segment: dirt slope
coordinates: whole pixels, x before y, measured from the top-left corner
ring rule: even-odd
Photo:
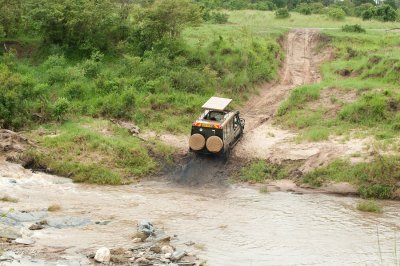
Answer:
[[[366,153],[365,145],[368,140],[354,139],[348,141],[344,141],[338,138],[316,143],[296,143],[295,139],[297,135],[297,133],[282,129],[273,123],[273,119],[280,104],[289,94],[292,89],[300,85],[307,84],[316,83],[321,80],[321,75],[319,69],[321,63],[326,60],[330,59],[332,55],[330,51],[316,52],[316,48],[321,38],[317,29],[296,29],[289,32],[285,44],[285,50],[286,58],[280,74],[281,76],[280,81],[274,84],[267,84],[261,89],[260,94],[253,97],[242,109],[242,114],[246,120],[246,128],[244,137],[237,145],[233,154],[237,159],[267,159],[273,162],[280,162],[290,160],[304,160],[304,164],[299,170],[306,172],[311,169],[327,163],[332,160],[339,157],[349,156],[355,153]]]

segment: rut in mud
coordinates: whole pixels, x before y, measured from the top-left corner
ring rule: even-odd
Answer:
[[[321,82],[321,75],[319,70],[321,63],[329,59],[332,55],[330,51],[316,51],[320,41],[321,37],[318,30],[314,29],[296,29],[289,32],[285,44],[284,42],[286,58],[280,73],[281,78],[277,84],[267,84],[261,88],[260,95],[255,96],[242,108],[241,112],[246,120],[246,130],[243,138],[236,147],[233,156],[240,160],[245,159],[266,159],[276,163],[280,163],[284,161],[305,161],[299,170],[303,172],[306,172],[314,168],[325,164],[336,158],[348,156],[355,153],[364,153],[364,147],[367,140],[358,139],[354,139],[347,141],[332,138],[327,141],[312,143],[296,143],[297,133],[287,130],[282,129],[274,124],[274,118],[281,102],[287,98],[291,90],[300,85],[316,83]]]

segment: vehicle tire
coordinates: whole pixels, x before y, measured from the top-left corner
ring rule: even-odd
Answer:
[[[192,150],[197,151],[198,151],[204,148],[206,142],[204,137],[200,134],[197,133],[192,135],[191,136],[189,140],[189,145]]]
[[[216,153],[220,152],[223,147],[223,142],[221,138],[216,136],[212,136],[207,139],[206,144],[207,150],[211,152],[212,153]]]

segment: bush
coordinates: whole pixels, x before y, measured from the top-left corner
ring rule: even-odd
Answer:
[[[344,20],[346,13],[341,8],[333,7],[334,8],[330,8],[328,12],[328,17],[333,20],[338,20],[336,21]]]
[[[392,196],[393,191],[393,187],[389,185],[378,184],[374,184],[372,185],[362,185],[358,190],[359,193],[362,198],[367,198],[386,199],[390,199]]]
[[[357,210],[364,212],[368,212],[381,213],[383,208],[374,201],[362,201],[357,204]]]
[[[306,15],[310,15],[312,14],[312,10],[309,4],[305,3],[301,3],[301,4],[297,6],[295,10],[301,14]]]
[[[376,10],[375,9],[374,7],[367,9],[362,12],[361,16],[363,20],[368,20],[372,19],[375,15]]]
[[[69,103],[68,99],[62,97],[58,99],[57,99],[54,104],[52,110],[53,108],[53,116],[59,121],[65,120],[64,119],[65,114],[69,111],[70,105],[70,101]]]
[[[380,5],[382,6],[378,6],[376,10],[375,17],[380,20],[385,22],[390,21],[396,21],[397,17],[397,14],[395,9],[389,5]]]
[[[275,11],[275,18],[282,19],[289,18],[290,16],[290,14],[287,8],[280,8]]]
[[[375,5],[371,3],[364,3],[366,4],[362,4],[358,6],[356,6],[354,12],[357,17],[362,17],[363,12],[367,11],[368,10],[373,10],[375,9]]]
[[[345,24],[347,25],[342,26],[342,31],[345,32],[361,33],[365,33],[367,31],[358,24],[353,25],[349,25]]]
[[[223,24],[228,22],[229,15],[226,13],[214,11],[215,12],[211,12],[210,16],[209,21],[216,24]]]
[[[313,14],[323,14],[325,12],[325,8],[323,4],[319,2],[313,2],[315,3],[311,3],[310,6],[311,9]]]
[[[110,0],[99,0],[95,1],[87,0],[72,0],[68,1],[48,0],[38,0],[36,4],[31,6],[30,15],[34,22],[40,24],[40,29],[46,43],[59,45],[63,47],[90,52],[94,50],[107,50],[114,39],[112,37],[116,35],[115,31],[119,28],[119,23],[116,7]]]

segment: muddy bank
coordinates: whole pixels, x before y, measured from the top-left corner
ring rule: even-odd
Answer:
[[[396,234],[400,227],[400,203],[391,201],[380,202],[384,207],[384,214],[366,214],[355,210],[358,199],[350,197],[336,197],[322,194],[276,193],[263,194],[251,187],[240,185],[221,187],[200,186],[194,187],[183,184],[159,182],[143,182],[139,185],[113,186],[97,186],[71,183],[69,179],[38,173],[33,173],[15,164],[3,162],[0,168],[1,193],[17,198],[18,202],[0,202],[0,209],[31,212],[40,211],[55,203],[61,206],[60,211],[47,213],[46,219],[57,217],[77,217],[91,220],[88,224],[61,228],[49,227],[43,230],[34,230],[30,238],[36,242],[29,246],[5,245],[1,247],[39,259],[63,262],[68,261],[87,262],[87,256],[104,246],[110,249],[133,247],[141,245],[133,242],[137,223],[145,218],[153,221],[155,227],[171,235],[170,244],[198,257],[211,265],[340,265],[345,261],[347,265],[374,264],[390,264],[395,261],[394,248],[400,244]]]

